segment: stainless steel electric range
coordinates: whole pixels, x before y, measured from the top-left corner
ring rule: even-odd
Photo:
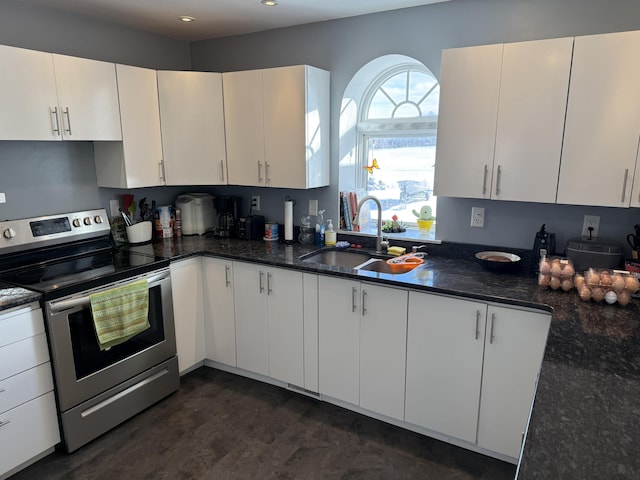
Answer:
[[[178,389],[179,384],[169,262],[152,254],[142,254],[129,248],[115,248],[112,242],[106,210],[100,209],[0,222],[0,280],[41,293],[56,388],[56,396],[64,445],[67,451],[73,451]],[[148,318],[150,327],[121,344],[101,351],[98,343],[90,303],[90,295],[119,287],[143,279],[148,283]]]

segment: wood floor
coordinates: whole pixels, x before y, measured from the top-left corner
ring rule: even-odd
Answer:
[[[385,479],[484,479],[491,480],[514,479],[515,466],[461,449],[287,390],[206,367],[202,367],[182,377],[181,390],[70,455],[58,451],[15,475],[12,479],[71,479],[75,480],[146,479]]]

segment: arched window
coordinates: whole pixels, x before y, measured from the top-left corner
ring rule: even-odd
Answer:
[[[401,61],[377,69],[368,69],[368,82],[363,82],[362,76],[353,78],[361,86],[360,95],[344,96],[341,120],[341,143],[351,138],[356,141],[353,150],[341,146],[339,151],[349,154],[342,157],[340,167],[340,181],[341,195],[350,195],[352,191],[359,199],[364,195],[374,195],[382,204],[382,219],[391,231],[400,230],[399,236],[434,238],[435,229],[431,223],[420,222],[420,226],[430,228],[420,231],[416,214],[428,212],[435,218],[436,203],[432,193],[439,97],[439,84],[434,75],[422,64],[406,57],[401,57]],[[368,217],[376,222],[378,213],[372,201],[367,203]],[[354,124],[351,137],[347,133],[346,124],[351,119]],[[368,233],[374,225],[362,225]],[[345,218],[344,228],[348,228],[348,222]]]

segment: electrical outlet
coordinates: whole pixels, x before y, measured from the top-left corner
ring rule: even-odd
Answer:
[[[252,211],[260,211],[260,196],[256,195],[252,195],[251,199],[251,203]]]
[[[310,216],[317,216],[318,214],[318,200],[309,200],[309,210],[308,212]]]
[[[485,219],[485,208],[479,207],[472,207],[471,218],[471,227],[476,227],[483,228]]]
[[[600,216],[590,215],[584,215],[584,218],[582,232],[582,236],[595,238],[598,237],[599,231]],[[591,226],[592,230],[588,230]]]
[[[6,203],[6,197],[5,193],[0,193],[0,203]]]

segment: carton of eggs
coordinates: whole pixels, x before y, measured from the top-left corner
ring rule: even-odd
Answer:
[[[575,273],[574,265],[569,259],[543,257],[540,261],[539,270],[538,284],[543,287],[549,287],[554,290],[570,291],[574,286],[573,278]]]
[[[633,275],[626,271],[612,270],[614,271],[590,269],[582,275],[576,275],[574,279],[574,283],[581,299],[584,301],[606,302],[608,304],[613,304],[617,303],[625,307],[631,301],[631,296],[640,290],[640,281]]]

